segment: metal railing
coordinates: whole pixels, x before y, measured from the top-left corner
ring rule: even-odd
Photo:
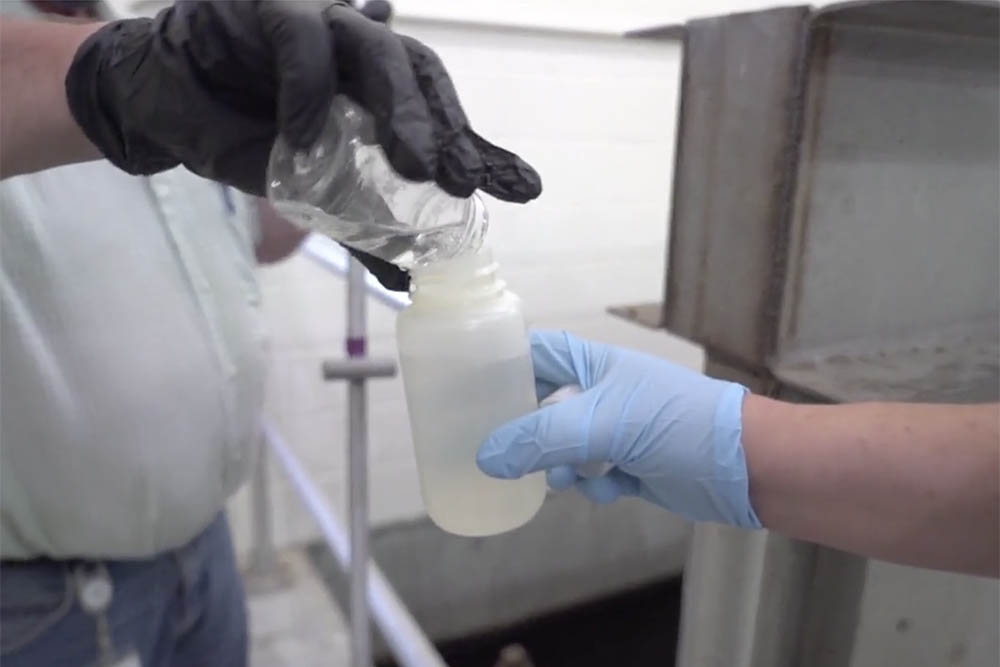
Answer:
[[[337,244],[324,237],[311,234],[299,251],[336,276],[348,278],[348,307],[346,327],[347,359],[323,363],[323,379],[348,381],[349,447],[349,535],[329,503],[272,423],[264,420],[263,431],[267,447],[260,457],[252,479],[251,502],[254,522],[253,563],[257,570],[275,566],[276,562],[271,521],[267,465],[272,452],[305,507],[316,521],[324,540],[342,570],[350,574],[351,659],[353,667],[371,667],[372,659],[369,618],[375,621],[393,656],[401,667],[446,667],[442,657],[421,629],[369,554],[367,442],[367,397],[365,386],[368,379],[395,375],[395,365],[392,361],[372,359],[366,357],[366,296],[397,311],[409,304],[408,296],[387,291]]]

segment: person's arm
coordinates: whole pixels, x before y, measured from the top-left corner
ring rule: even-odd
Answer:
[[[940,405],[873,403],[829,406],[795,405],[749,395],[743,406],[743,444],[749,471],[751,503],[765,526],[786,535],[896,562],[994,576],[1000,576],[1000,405]]]
[[[100,152],[86,137],[71,115],[66,99],[65,78],[74,55],[82,42],[102,25],[98,23],[76,24],[2,18],[0,22],[0,179],[56,166],[102,158]]]
[[[621,496],[637,496],[694,520],[719,522],[751,529],[765,527],[787,535],[868,556],[912,565],[994,576],[1000,575],[1000,405],[931,405],[878,403],[829,406],[792,405],[752,395],[736,383],[709,378],[661,359],[621,348],[580,340],[564,332],[532,332],[532,357],[539,399],[566,385],[579,385],[583,392],[501,426],[480,447],[476,461],[484,472],[498,478],[513,478],[546,469],[550,485],[558,489],[574,486],[595,502],[610,502]],[[599,477],[582,476],[577,466],[594,462],[611,463],[611,469]]]
[[[524,160],[473,132],[443,62],[428,46],[379,24],[392,14],[387,2],[368,3],[358,11],[344,2],[290,2],[282,0],[217,0],[171,4],[152,20],[139,18],[80,26],[3,20],[1,37],[0,177],[103,156],[126,173],[145,176],[181,165],[196,174],[257,196],[265,195],[268,157],[278,135],[298,150],[312,146],[324,127],[334,95],[348,95],[372,114],[376,137],[394,170],[410,180],[432,181],[454,196],[468,197],[477,189],[507,202],[524,203],[540,196],[542,179]],[[360,252],[351,251],[390,290],[406,290],[408,275],[397,267]]]
[[[262,264],[267,264],[281,261],[296,251],[309,232],[289,222],[280,216],[266,199],[256,198],[257,218],[260,230],[260,236],[255,248],[256,260]]]

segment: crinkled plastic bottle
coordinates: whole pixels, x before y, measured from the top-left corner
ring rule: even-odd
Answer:
[[[464,199],[451,196],[433,182],[415,182],[404,179],[393,170],[380,146],[365,139],[373,135],[370,116],[362,108],[345,96],[337,96],[332,103],[328,119],[317,142],[306,151],[296,151],[280,137],[273,148],[268,165],[267,196],[281,216],[302,227],[326,235],[337,241],[407,269],[477,251],[481,246],[489,224],[485,204],[477,194]]]

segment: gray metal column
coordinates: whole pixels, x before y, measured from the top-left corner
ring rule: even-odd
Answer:
[[[694,20],[683,27],[684,49],[666,291],[661,317],[650,306],[617,308],[624,316],[665,328],[706,347],[711,375],[739,381],[759,392],[787,400],[854,401],[977,402],[998,400],[1000,286],[997,127],[1000,5],[996,2],[881,1],[841,3],[820,9],[790,7]],[[998,664],[997,612],[1000,593],[996,581],[893,565],[779,537],[705,525],[697,528],[686,572],[679,663],[680,667],[873,667],[883,665]],[[675,26],[637,33],[658,39],[679,34]]]
[[[261,446],[254,462],[249,486],[250,502],[251,538],[252,542],[248,565],[243,577],[245,587],[250,594],[271,593],[285,588],[291,583],[290,574],[285,563],[279,558],[274,538],[273,527],[273,511],[270,472],[269,448],[266,441],[266,434],[262,423]]]
[[[696,525],[684,574],[681,623],[677,661],[678,667],[791,667],[797,664],[809,585],[819,548],[765,531],[748,531],[718,524],[705,523]],[[777,389],[767,375],[756,375],[716,361],[710,357],[705,368],[709,375],[740,382],[758,393],[777,393]]]
[[[346,380],[348,385],[349,509],[350,541],[350,591],[349,614],[351,626],[351,651],[353,667],[372,667],[372,655],[369,612],[367,600],[369,551],[367,443],[367,404],[366,383],[368,379],[392,377],[396,370],[394,361],[367,358],[366,319],[366,269],[352,257],[348,273],[346,359],[323,362],[322,371],[325,380]]]
[[[348,271],[346,359],[323,362],[322,373],[325,380],[346,380],[348,384],[348,433],[349,461],[350,589],[349,614],[351,625],[351,651],[353,667],[370,667],[372,663],[370,624],[367,594],[369,553],[367,439],[367,404],[366,383],[368,379],[393,377],[397,369],[393,361],[367,358],[366,320],[366,269],[352,257]]]
[[[351,552],[350,589],[351,652],[353,667],[370,667],[372,663],[371,640],[368,607],[366,595],[369,553],[367,443],[367,399],[364,377],[348,379],[349,439],[349,501]],[[347,326],[347,355],[351,358],[366,356],[366,307],[365,268],[353,257],[350,261],[348,281]]]
[[[273,571],[277,562],[273,533],[272,516],[272,503],[268,473],[269,448],[265,445],[260,447],[254,468],[250,489],[253,526],[252,531],[253,548],[250,570],[255,575],[264,576]]]

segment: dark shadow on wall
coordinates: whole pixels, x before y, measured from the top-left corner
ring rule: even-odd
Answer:
[[[671,578],[555,612],[542,615],[509,626],[437,644],[449,667],[673,667],[675,660],[680,614],[681,578]],[[311,560],[325,581],[333,598],[346,616],[347,582],[334,563],[324,543],[313,543],[307,550]],[[387,657],[376,662],[376,667],[396,667],[396,663]],[[504,648],[520,647],[507,651],[507,662],[501,659]]]

